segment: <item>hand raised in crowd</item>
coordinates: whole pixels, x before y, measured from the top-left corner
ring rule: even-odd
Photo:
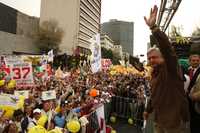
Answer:
[[[145,15],[144,19],[147,25],[151,28],[156,24],[156,20],[158,9],[158,8],[155,4],[152,10],[152,7],[150,13],[150,15],[148,19]]]

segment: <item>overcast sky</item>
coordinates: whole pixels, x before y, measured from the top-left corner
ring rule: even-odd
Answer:
[[[143,16],[148,15],[149,15],[149,11],[151,7],[155,4],[159,5],[161,0],[102,0],[102,16],[101,20],[102,22],[106,22],[110,20],[111,19],[117,19],[125,21],[132,21],[135,23],[134,28],[134,39],[135,37],[134,43],[135,47],[134,52],[135,55],[144,54],[146,54],[146,47],[147,43],[149,40],[149,35],[150,33],[147,27],[144,22],[143,17]],[[199,26],[200,24],[200,13],[199,15],[200,0],[182,0],[182,2],[172,22],[172,24],[178,26],[182,26],[183,28],[183,33],[185,36],[189,36],[195,27]],[[0,2],[4,3],[12,7],[17,9],[22,12],[28,14],[28,15],[37,16],[39,17],[40,13],[40,0],[0,0]]]

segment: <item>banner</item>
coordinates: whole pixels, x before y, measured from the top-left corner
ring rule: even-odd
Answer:
[[[48,55],[48,62],[53,62],[54,57],[53,50],[51,50],[49,51],[47,57]]]
[[[29,91],[27,90],[24,90],[20,91],[14,91],[14,95],[17,97],[24,96],[25,99],[28,99],[29,97]]]
[[[13,95],[7,94],[2,94],[4,93],[0,94],[0,106],[10,106],[16,108],[17,106],[18,97],[17,97]]]
[[[22,63],[23,61],[21,57],[22,56],[13,56],[9,55],[11,56],[6,56],[4,57],[5,63],[9,68],[9,65],[18,63]]]
[[[96,109],[97,116],[101,131],[99,132],[102,133],[106,133],[106,127],[105,118],[104,105],[101,105],[100,107]]]
[[[91,69],[93,73],[95,73],[99,71],[101,71],[101,53],[100,38],[100,34],[95,35],[92,39],[90,39],[91,44],[90,45],[90,46],[92,54],[91,57]]]
[[[16,85],[19,86],[30,86],[34,85],[33,76],[32,64],[30,63],[22,62],[24,63],[15,63],[10,65],[11,74],[11,78],[16,81]]]

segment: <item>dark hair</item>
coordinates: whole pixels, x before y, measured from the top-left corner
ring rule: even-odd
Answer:
[[[15,109],[13,116],[15,119],[17,116],[24,115],[23,111],[20,109],[16,110]]]
[[[2,133],[8,133],[11,126],[12,125],[15,123],[11,123],[7,125],[4,129]],[[17,133],[17,132],[16,131],[16,133]]]

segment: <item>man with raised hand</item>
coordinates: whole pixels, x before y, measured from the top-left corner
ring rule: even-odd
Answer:
[[[188,103],[186,95],[184,91],[184,84],[181,69],[178,64],[177,58],[175,53],[171,46],[168,38],[165,33],[160,30],[156,24],[156,20],[158,9],[157,5],[150,11],[150,17],[148,18],[144,17],[146,23],[149,27],[152,32],[152,34],[156,39],[158,43],[156,47],[150,49],[147,54],[148,60],[153,69],[151,83],[152,94],[149,102],[147,108],[144,113],[144,119],[148,119],[148,114],[154,112],[154,116],[155,128],[156,133],[181,133],[186,132],[186,126],[183,127],[183,123],[189,122],[189,110]]]

